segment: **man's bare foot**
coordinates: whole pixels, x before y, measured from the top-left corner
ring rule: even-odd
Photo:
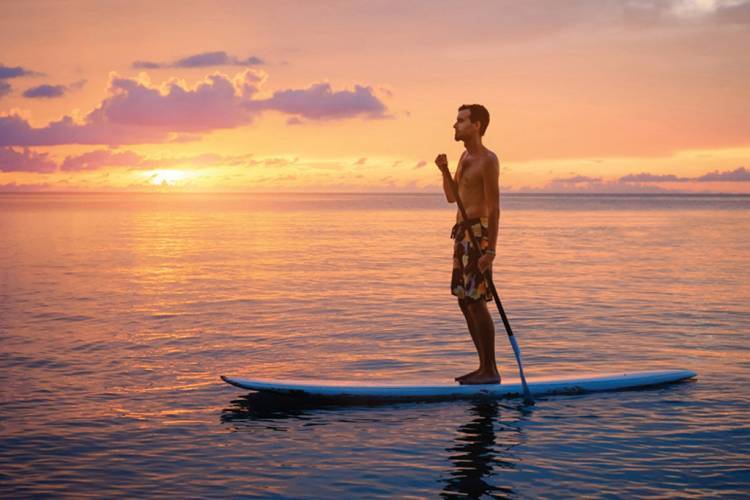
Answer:
[[[501,380],[499,373],[491,373],[487,374],[479,372],[470,376],[461,380],[459,384],[466,385],[491,384],[499,384]]]
[[[467,378],[476,374],[481,370],[479,369],[477,369],[473,371],[463,375],[455,377],[454,380],[460,382]]]

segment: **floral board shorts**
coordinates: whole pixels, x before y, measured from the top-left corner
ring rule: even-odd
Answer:
[[[467,228],[471,228],[483,252],[489,246],[488,235],[488,223],[486,218],[476,218],[457,223],[452,229],[451,237],[454,241],[453,266],[451,284],[451,293],[460,299],[480,300],[491,301],[493,297],[485,280],[483,274],[479,272],[477,264],[481,255],[472,245]],[[487,269],[487,274],[491,276],[491,271]]]

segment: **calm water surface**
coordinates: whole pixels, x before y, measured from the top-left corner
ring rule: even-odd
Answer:
[[[414,497],[741,496],[750,495],[750,198],[738,196],[504,196],[495,280],[521,346],[528,376],[685,367],[700,373],[696,381],[648,390],[546,398],[526,409],[518,401],[417,403],[370,406],[325,406],[258,397],[219,382],[219,374],[267,377],[350,379],[377,381],[445,381],[476,367],[474,348],[449,288],[453,209],[436,195],[112,195],[1,194],[0,198],[0,493],[4,497],[51,495],[317,498],[322,497]],[[506,380],[516,377],[515,361],[498,320],[499,369]]]

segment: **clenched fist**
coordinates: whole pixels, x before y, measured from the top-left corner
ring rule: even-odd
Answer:
[[[439,169],[443,174],[450,175],[448,168],[448,162],[446,154],[438,154],[435,160],[435,163]]]

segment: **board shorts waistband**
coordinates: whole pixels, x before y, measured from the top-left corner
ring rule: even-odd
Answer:
[[[463,240],[466,234],[466,230],[470,228],[476,237],[481,237],[482,233],[482,228],[488,229],[488,217],[478,217],[476,218],[471,218],[467,220],[457,222],[452,228],[451,231],[450,238],[456,240]]]

